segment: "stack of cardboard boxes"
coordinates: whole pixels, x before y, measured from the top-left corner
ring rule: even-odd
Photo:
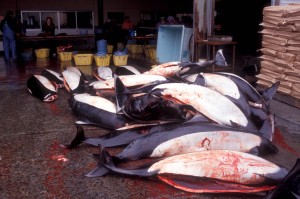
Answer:
[[[257,76],[258,80],[257,83],[260,85],[270,87],[274,82],[280,81],[280,85],[278,91],[285,94],[290,95],[296,98],[300,99],[300,5],[288,5],[284,6],[269,6],[264,8],[263,13],[262,32],[261,30],[262,38],[262,47],[260,50],[262,54],[260,57],[261,61],[261,68],[260,72]]]

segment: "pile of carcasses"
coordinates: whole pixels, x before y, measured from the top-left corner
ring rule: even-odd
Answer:
[[[60,74],[46,69],[39,75],[33,75],[27,82],[28,89],[32,95],[46,102],[54,101],[57,97],[57,89],[63,87],[70,93],[69,104],[73,112],[78,117],[76,137],[70,143],[61,147],[72,149],[82,143],[89,144],[100,148],[99,160],[96,169],[85,175],[89,177],[103,176],[111,172],[116,173],[158,179],[174,187],[188,192],[201,193],[209,193],[236,192],[247,193],[264,192],[269,194],[265,198],[273,198],[283,193],[292,195],[299,194],[299,180],[300,160],[290,172],[283,168],[263,158],[264,155],[275,154],[278,150],[272,142],[272,138],[274,130],[274,117],[269,108],[269,104],[279,85],[279,81],[263,92],[259,92],[244,79],[231,73],[220,72],[212,73],[202,72],[214,62],[208,61],[203,63],[171,62],[159,65],[145,72],[141,73],[132,67],[128,66],[117,67],[113,73],[110,67],[100,67],[95,70],[92,79],[86,78],[84,74],[75,67],[68,67]],[[94,125],[111,131],[107,135],[96,137],[85,137],[82,125]],[[151,162],[136,168],[119,167],[120,162],[122,164],[143,159],[151,160]],[[107,147],[125,146],[122,152],[115,155],[109,154]],[[287,187],[282,191],[282,187]]]

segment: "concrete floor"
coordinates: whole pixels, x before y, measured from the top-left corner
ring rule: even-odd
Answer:
[[[29,198],[129,198],[215,198],[245,198],[262,198],[262,195],[235,194],[193,194],[180,191],[155,180],[115,175],[110,175],[99,178],[88,178],[83,176],[97,166],[92,154],[98,152],[97,148],[82,144],[74,150],[61,149],[58,144],[70,142],[74,137],[76,130],[74,123],[76,119],[73,115],[67,103],[69,95],[64,89],[59,90],[59,96],[57,100],[51,103],[43,103],[29,94],[26,88],[26,81],[33,74],[37,74],[46,67],[59,72],[66,63],[62,63],[54,59],[47,59],[13,63],[5,63],[3,57],[0,57],[0,156],[0,198],[4,199]],[[271,110],[276,116],[276,131],[273,141],[279,149],[279,153],[275,155],[266,157],[266,159],[285,167],[289,170],[300,156],[300,110],[280,101],[279,94],[271,101]],[[84,127],[88,136],[107,134],[107,132],[94,127]],[[139,61],[129,60],[127,64],[138,66],[145,69],[150,66],[145,60]],[[87,74],[91,71],[87,67],[83,68]],[[113,153],[118,151],[122,148],[117,148],[110,151]]]

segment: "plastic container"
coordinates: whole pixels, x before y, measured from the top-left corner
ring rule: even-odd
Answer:
[[[35,52],[37,58],[45,58],[49,57],[49,53],[50,49],[48,48],[42,48],[40,49],[36,49]]]
[[[103,39],[99,40],[97,42],[97,52],[103,53],[107,53],[107,41]]]
[[[164,63],[174,61],[191,61],[191,57],[190,56],[191,54],[189,49],[190,49],[192,38],[193,29],[191,28],[185,28],[184,25],[160,25],[159,27],[157,41],[157,48],[156,59],[158,63]]]
[[[113,55],[113,62],[115,66],[122,66],[127,65],[128,56],[127,54],[125,55]]]
[[[73,55],[75,62],[76,65],[91,65],[93,62],[93,54],[75,54],[77,55]]]
[[[150,58],[153,60],[156,60],[156,49],[154,48],[150,48],[149,51]]]
[[[146,45],[145,44],[144,49],[145,56],[150,57],[151,55],[150,56],[151,50],[154,50],[152,49],[156,50],[156,45]]]
[[[71,52],[59,52],[58,55],[59,55],[59,59],[62,61],[71,61],[72,59],[72,57],[73,53]]]
[[[94,55],[94,58],[95,62],[98,67],[105,66],[109,66],[110,64],[111,54],[101,55],[96,55],[98,54]]]
[[[150,57],[150,51],[151,47],[149,45],[145,45],[144,48],[144,53],[146,57]]]
[[[130,43],[129,48],[130,53],[137,54],[142,54],[143,52],[143,47],[144,46],[135,44],[131,44]]]

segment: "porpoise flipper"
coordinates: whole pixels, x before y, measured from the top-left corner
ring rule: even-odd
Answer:
[[[70,144],[60,144],[60,147],[63,148],[72,149],[76,147],[80,144],[86,139],[84,133],[84,131],[82,127],[78,125],[76,125],[77,131],[75,138],[72,140]]]

